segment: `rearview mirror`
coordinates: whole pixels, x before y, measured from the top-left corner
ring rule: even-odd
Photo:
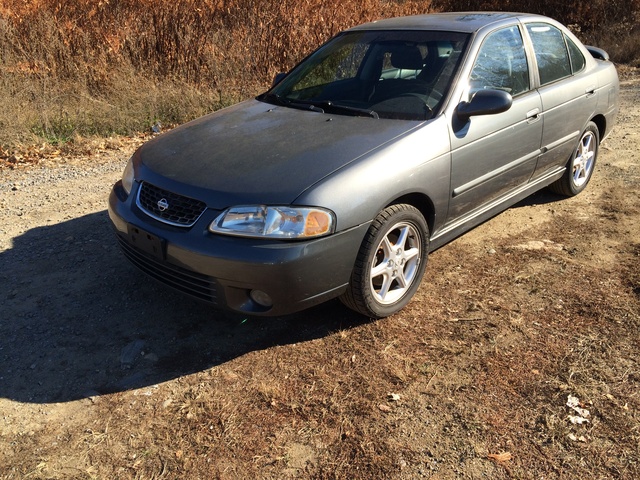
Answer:
[[[459,120],[465,123],[473,116],[497,114],[509,110],[512,104],[512,96],[507,92],[500,90],[487,89],[477,91],[473,96],[470,102],[461,102],[456,108],[456,114]]]

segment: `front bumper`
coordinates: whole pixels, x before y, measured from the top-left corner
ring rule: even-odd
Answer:
[[[208,231],[208,226],[215,217],[216,212],[207,210],[191,228],[171,227],[148,216],[137,207],[134,200],[138,184],[128,197],[119,181],[111,191],[108,209],[109,215],[117,234],[118,240],[125,256],[144,272],[173,288],[220,307],[251,315],[282,315],[296,312],[338,296],[346,290],[359,247],[369,225],[363,225],[329,236],[306,241],[282,241],[233,237],[213,234]],[[255,302],[249,294],[253,289],[265,292],[272,300],[272,307],[266,307]]]

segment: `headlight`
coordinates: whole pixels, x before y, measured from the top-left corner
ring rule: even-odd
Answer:
[[[122,178],[122,185],[128,196],[133,186],[134,178],[134,171],[133,162],[131,158],[127,164],[124,170]]]
[[[329,234],[333,232],[334,224],[334,216],[332,212],[324,209],[309,207],[279,206],[238,206],[227,209],[211,223],[209,230],[214,233],[250,237],[289,239],[310,238]]]

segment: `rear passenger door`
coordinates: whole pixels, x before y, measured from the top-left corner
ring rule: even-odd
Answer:
[[[452,158],[451,175],[451,195],[449,208],[448,223],[452,224],[465,216],[478,214],[491,203],[508,192],[528,182],[534,171],[540,151],[542,128],[541,113],[542,107],[539,93],[531,87],[531,77],[522,35],[518,24],[493,31],[484,39],[474,63],[468,82],[468,94],[460,100],[469,101],[477,91],[484,89],[504,90],[513,96],[513,104],[509,110],[501,114],[472,117],[463,128],[451,131]]]
[[[543,120],[542,154],[539,160],[534,176],[539,177],[564,167],[572,154],[586,123],[595,109],[597,101],[595,78],[583,74],[586,63],[582,52],[561,30],[548,23],[527,23],[526,28],[534,50],[540,86],[539,91],[542,100]]]

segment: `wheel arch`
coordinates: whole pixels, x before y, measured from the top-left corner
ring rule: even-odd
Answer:
[[[430,236],[434,230],[436,217],[435,210],[435,206],[431,199],[426,195],[417,192],[406,194],[389,203],[386,207],[396,204],[408,204],[418,209],[425,219],[429,228]]]
[[[591,121],[596,125],[598,129],[599,136],[600,142],[604,137],[605,139],[607,124],[606,118],[603,115],[599,114],[592,118]]]

